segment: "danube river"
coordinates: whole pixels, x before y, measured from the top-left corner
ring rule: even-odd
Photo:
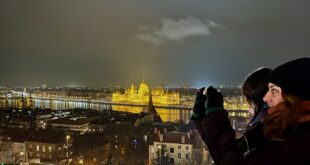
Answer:
[[[136,106],[114,105],[103,103],[93,103],[82,101],[65,101],[59,100],[39,99],[33,99],[32,108],[38,108],[55,110],[78,109],[91,109],[100,111],[107,110],[111,110],[127,112],[134,113],[139,113],[144,109],[148,107]],[[160,107],[162,108],[156,108],[157,113],[159,114],[164,122],[187,121],[189,120],[190,115],[190,111],[189,109],[177,108],[166,108]],[[0,108],[5,108],[9,107],[18,108],[22,108],[22,104],[21,99],[1,99],[0,102]]]

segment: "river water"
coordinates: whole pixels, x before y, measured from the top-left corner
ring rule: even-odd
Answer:
[[[91,109],[100,111],[107,110],[111,110],[134,113],[139,113],[144,109],[147,107],[131,106],[119,105],[115,105],[100,103],[93,103],[82,101],[71,101],[53,100],[37,99],[33,99],[32,109],[33,108],[38,108],[55,110],[78,109]],[[164,108],[156,108],[157,113],[158,113],[164,122],[187,121],[189,120],[190,116],[190,110],[186,109],[176,108],[178,109]],[[17,108],[22,108],[22,103],[20,99],[1,99],[0,102],[0,108],[5,108],[10,107]]]

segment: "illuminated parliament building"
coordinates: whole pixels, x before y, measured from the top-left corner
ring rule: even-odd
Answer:
[[[113,92],[112,97],[112,102],[118,103],[139,104],[144,104],[144,105],[148,103],[149,99],[150,91],[151,93],[154,105],[177,105],[180,103],[179,100],[180,98],[179,93],[175,92],[170,92],[166,91],[161,87],[155,88],[150,90],[147,83],[143,80],[140,85],[138,89],[132,84],[130,88],[129,89],[126,87],[125,93],[122,94],[120,91]]]

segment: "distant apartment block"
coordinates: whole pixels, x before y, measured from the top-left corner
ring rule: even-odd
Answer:
[[[49,131],[47,130],[40,130],[32,133],[25,142],[26,153],[28,158],[29,163],[49,163],[47,164],[53,163],[51,164],[56,163],[65,159],[65,153],[66,147],[67,147],[65,142],[66,140],[65,135],[61,133]]]

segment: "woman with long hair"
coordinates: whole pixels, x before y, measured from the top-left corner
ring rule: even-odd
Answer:
[[[207,91],[207,106],[204,112],[204,117],[200,121],[200,126],[199,128],[202,138],[207,145],[210,153],[216,165],[261,165],[265,164],[282,165],[290,164],[306,165],[310,164],[310,134],[310,58],[301,58],[281,65],[273,70],[270,78],[269,89],[263,100],[269,105],[268,113],[265,118],[263,130],[264,136],[267,140],[267,144],[260,146],[254,151],[245,157],[243,152],[238,145],[235,139],[235,133],[231,126],[227,113],[223,107],[223,98],[222,94],[212,87],[209,87]]]
[[[238,144],[238,150],[246,157],[258,147],[265,145],[267,142],[264,137],[263,130],[263,122],[265,117],[267,113],[268,106],[266,104],[263,100],[264,96],[268,90],[268,84],[269,80],[272,70],[268,68],[259,68],[248,75],[242,85],[242,93],[246,99],[251,108],[252,109],[248,111],[253,111],[253,116],[247,127],[247,128],[243,136],[230,142]],[[204,88],[202,88],[197,94],[194,109],[194,113],[192,119],[194,122],[201,135],[205,133],[203,129],[202,122],[201,122],[205,113],[205,104],[207,97],[203,93]],[[212,100],[222,102],[222,98],[215,99],[211,97],[208,102],[208,104],[212,103]]]
[[[310,69],[309,71],[310,63],[310,58],[301,58],[282,65],[274,70],[270,80],[269,87],[268,91],[264,97],[264,101],[271,107],[268,111],[268,114],[265,123],[264,133],[267,138],[271,140],[285,141],[288,136],[293,133],[309,127],[310,121]]]
[[[267,104],[263,100],[264,96],[268,90],[268,84],[272,70],[268,68],[260,68],[255,71],[247,76],[242,86],[242,93],[250,106],[250,112],[253,116],[251,119],[243,136],[236,140],[238,141],[238,145],[241,151],[246,158],[250,153],[254,151],[259,147],[266,145],[267,142],[264,137],[262,129],[263,129],[263,123],[267,114],[267,110],[268,108]]]
[[[266,117],[268,107],[266,103],[263,100],[264,95],[267,93],[268,89],[268,84],[272,70],[268,68],[260,68],[248,75],[244,82],[242,86],[242,92],[248,103],[250,105],[253,116],[250,122],[248,127],[250,128],[254,126],[263,122],[265,115]]]

